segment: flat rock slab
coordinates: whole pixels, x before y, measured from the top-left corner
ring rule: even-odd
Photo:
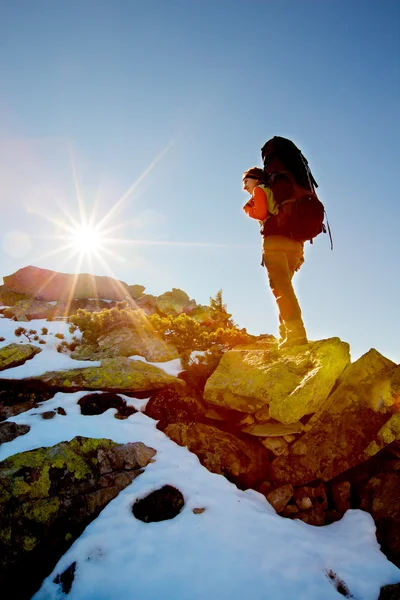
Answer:
[[[238,348],[225,353],[216,370],[208,380],[205,387],[204,398],[210,403],[251,414],[268,405],[270,417],[282,423],[296,423],[304,416],[316,412],[329,395],[336,381],[350,361],[349,345],[338,338],[332,338],[279,352],[274,348],[267,349],[256,346],[244,349]]]
[[[99,367],[94,367],[56,372],[48,372],[36,379],[45,383],[50,387],[65,391],[86,390],[95,390],[129,392],[139,392],[155,390],[174,384],[180,386],[186,386],[183,381],[175,377],[168,375],[162,370],[154,366],[138,361],[123,357],[104,359]]]
[[[21,344],[13,343],[0,348],[0,371],[22,365],[28,360],[32,358],[37,354],[41,352],[41,349],[34,345],[30,344]]]

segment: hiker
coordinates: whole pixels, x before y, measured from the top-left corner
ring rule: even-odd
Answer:
[[[278,213],[282,211],[283,206],[279,208],[264,168],[252,167],[243,174],[243,189],[252,196],[243,208],[248,216],[260,222],[263,239],[263,264],[266,268],[271,289],[276,300],[279,312],[279,350],[287,347],[306,344],[307,338],[301,314],[301,310],[293,288],[292,281],[293,275],[300,267],[304,261],[304,242],[292,238],[282,234]],[[292,185],[283,179],[280,184],[282,188]]]

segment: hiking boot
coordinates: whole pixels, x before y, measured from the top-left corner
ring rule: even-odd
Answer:
[[[290,347],[303,345],[308,343],[305,329],[303,324],[301,320],[297,321],[285,322],[286,330],[286,338],[278,344],[278,349],[284,349]]]

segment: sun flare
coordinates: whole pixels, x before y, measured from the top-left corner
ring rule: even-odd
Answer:
[[[102,245],[102,234],[97,228],[90,225],[79,225],[75,230],[71,232],[71,245],[75,246],[77,251],[83,254],[89,254],[97,251],[101,249]]]

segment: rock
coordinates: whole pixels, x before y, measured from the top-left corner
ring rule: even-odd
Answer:
[[[377,433],[375,438],[367,448],[365,454],[368,456],[372,456],[375,454],[387,445],[396,440],[400,440],[400,414],[396,413],[389,417],[389,418],[386,422]]]
[[[138,411],[132,406],[127,406],[126,401],[116,394],[111,392],[101,393],[95,393],[86,395],[79,399],[78,404],[81,410],[81,414],[89,416],[102,414],[111,408],[117,409],[116,418],[125,419]]]
[[[31,426],[22,424],[17,424],[13,422],[2,422],[0,425],[0,445],[4,443],[9,442],[16,438],[29,432]]]
[[[183,291],[174,287],[171,291],[165,292],[165,293],[157,297],[156,304],[158,310],[163,314],[175,316],[181,314],[189,304],[190,300],[189,296]]]
[[[140,392],[161,389],[169,385],[185,386],[184,382],[177,378],[166,374],[165,372],[158,368],[143,362],[121,357],[117,358],[104,359],[99,367],[91,367],[66,371],[48,372],[36,379],[47,384],[49,388],[55,388],[61,391],[96,390],[123,392]]]
[[[309,509],[313,506],[311,500],[308,496],[304,496],[296,499],[296,504],[299,509],[303,511]]]
[[[332,498],[334,507],[339,513],[344,513],[351,508],[350,498],[351,492],[351,487],[350,482],[346,481],[336,482],[332,487]]]
[[[62,442],[50,448],[43,448],[15,455],[0,463],[0,550],[2,557],[0,571],[3,597],[30,598],[67,549],[112,498],[133,481],[155,454],[154,450],[138,444],[117,445],[110,440],[75,437],[71,442]]]
[[[291,517],[294,515],[299,513],[300,512],[298,507],[296,505],[292,504],[288,504],[283,510],[280,514],[285,517]]]
[[[97,361],[102,360],[105,358],[113,358],[114,351],[110,350],[100,350],[98,346],[94,344],[80,344],[72,351],[70,356],[75,360],[80,360]]]
[[[184,505],[184,499],[182,493],[176,488],[170,485],[166,485],[161,488],[151,493],[144,498],[136,501],[132,508],[132,512],[136,518],[147,523],[152,522],[157,522],[172,519],[180,513]]]
[[[269,493],[266,497],[268,501],[278,513],[282,512],[290,500],[293,495],[293,485],[287,484],[276,489]]]
[[[294,496],[295,501],[298,507],[304,510],[312,505],[314,508],[321,509],[321,511],[325,511],[328,507],[328,503],[327,498],[325,487],[321,482],[320,484],[309,486],[303,486],[295,489]]]
[[[206,509],[203,507],[196,508],[198,507],[192,509],[192,512],[197,515],[197,514],[201,514],[205,512]]]
[[[54,393],[49,390],[45,384],[33,380],[29,381],[23,380],[12,380],[0,379],[0,421],[2,421],[38,406],[40,402],[47,400],[53,397]]]
[[[294,433],[299,433],[303,431],[303,426],[301,422],[291,424],[287,424],[267,422],[268,423],[260,423],[251,425],[242,431],[251,435],[263,437],[278,437],[289,434]]]
[[[11,319],[15,317],[18,321],[29,321],[33,319],[46,319],[54,314],[54,308],[50,303],[32,299],[28,299],[20,301],[12,307],[5,309],[4,314],[5,317]]]
[[[253,487],[265,478],[268,462],[266,450],[258,442],[245,441],[228,432],[222,431],[214,426],[198,423],[173,423],[163,429],[164,433],[179,445],[184,446],[197,455],[202,465],[212,472],[223,475],[229,480],[244,488]]]
[[[293,517],[302,521],[310,525],[319,526],[323,526],[325,522],[325,513],[323,510],[316,508],[312,508],[309,510],[304,510],[294,514]]]
[[[22,344],[13,343],[0,348],[0,371],[18,366],[24,364],[28,360],[32,358],[37,354],[41,352],[41,349],[31,344]]]
[[[156,312],[157,298],[156,296],[148,294],[144,294],[143,296],[139,297],[136,301],[136,307],[141,309],[145,314],[150,315],[154,314]]]
[[[213,404],[225,406],[248,413],[254,413],[268,405],[270,417],[285,424],[297,423],[303,416],[314,413],[325,402],[337,379],[349,362],[349,345],[336,338],[310,343],[306,346],[293,348],[278,353],[276,346],[266,347],[255,344],[245,349],[237,348],[224,354],[217,369],[208,380],[205,387],[204,396],[207,401]]]
[[[140,355],[150,362],[165,362],[175,359],[179,357],[176,347],[165,342],[154,330],[149,324],[147,318],[142,315],[140,310],[132,312],[132,321],[129,325],[115,327],[99,337],[98,342],[100,351],[105,351],[111,354],[111,356],[129,356]]]
[[[388,585],[381,588],[380,595],[378,600],[400,600],[400,583],[396,583],[398,584]]]
[[[136,284],[137,285],[128,285],[128,292],[133,299],[136,300],[143,295],[144,292],[146,288],[144,286]]]
[[[400,506],[399,502],[400,494],[400,469],[394,472],[384,472],[376,475],[370,478],[366,485],[359,490],[361,504],[360,508],[370,513],[374,519],[377,530],[377,539],[381,546],[382,550],[393,563],[400,567]]]
[[[174,387],[168,387],[159,391],[152,395],[146,405],[144,412],[149,417],[162,422],[161,425],[162,428],[172,423],[198,421],[204,419],[206,410],[200,398],[193,393],[191,396],[185,388],[181,389]]]
[[[280,456],[282,455],[287,456],[289,453],[289,449],[288,444],[283,437],[269,437],[262,440],[263,446],[272,452],[276,456]]]
[[[54,418],[56,416],[56,412],[54,411],[48,411],[41,413],[41,415],[42,419],[46,420],[50,420]]]
[[[9,307],[10,306],[14,306],[22,300],[26,300],[29,298],[25,294],[21,294],[14,292],[9,289],[4,285],[0,285],[0,305]]]
[[[61,588],[63,593],[67,595],[71,590],[74,579],[76,567],[76,560],[61,574],[56,576],[53,583],[61,584]]]
[[[128,287],[126,283],[108,277],[100,276],[94,276],[90,274],[65,274],[30,266],[21,269],[11,275],[3,277],[4,283],[11,291],[28,295],[41,300],[50,301],[72,298],[96,298],[114,300],[123,300],[128,294]]]
[[[337,382],[337,386],[327,400],[322,410],[312,417],[308,425],[311,429],[292,445],[289,459],[279,457],[272,462],[270,474],[273,481],[280,484],[289,482],[296,486],[318,479],[328,481],[366,459],[368,446],[393,413],[389,402],[394,403],[395,399],[391,394],[382,395],[382,390],[386,391],[391,389],[387,382],[397,369],[395,364],[372,349],[357,361],[349,366]],[[307,450],[304,455],[304,443]],[[301,444],[301,453],[298,452]]]
[[[254,413],[254,417],[256,421],[261,422],[265,422],[270,420],[271,416],[269,410],[269,406],[266,405]]]

